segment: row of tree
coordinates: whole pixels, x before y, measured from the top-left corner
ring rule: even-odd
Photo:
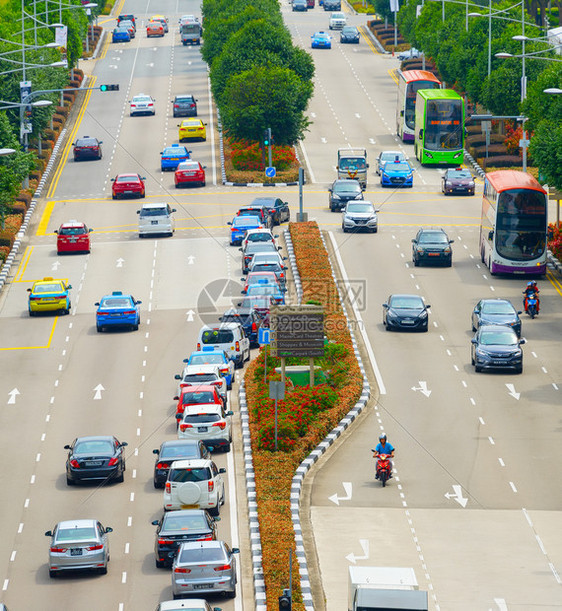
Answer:
[[[278,2],[274,0],[204,0],[202,7],[204,29],[202,55],[209,66],[212,91],[221,115],[224,127],[231,136],[238,139],[261,140],[264,129],[271,128],[274,140],[277,144],[292,145],[302,138],[309,124],[305,111],[313,92],[314,63],[311,57],[304,49],[294,46],[290,34],[283,22]]]

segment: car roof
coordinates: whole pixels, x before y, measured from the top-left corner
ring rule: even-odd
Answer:
[[[206,605],[208,604],[206,600],[202,599],[191,599],[187,600],[181,600],[163,601],[159,603],[159,611],[177,611],[182,609],[191,610],[196,610],[209,608]]]
[[[210,459],[188,459],[184,460],[173,461],[170,468],[176,469],[199,468],[209,467],[213,461]]]
[[[511,326],[505,325],[494,325],[487,324],[479,326],[477,333],[479,334],[483,332],[511,332],[516,338],[517,336],[515,330]]]
[[[226,352],[222,349],[217,348],[213,347],[209,347],[212,349],[199,350],[191,352],[189,358],[190,358],[195,355],[207,355],[211,353],[217,353],[226,357]]]
[[[70,520],[62,521],[57,524],[57,529],[66,528],[66,529],[77,528],[91,527],[96,526],[97,520],[93,519],[78,519],[74,520]]]
[[[159,203],[146,203],[142,204],[142,208],[145,209],[151,209],[156,208],[167,207],[167,203],[163,202]]]
[[[212,385],[208,384],[200,384],[195,387],[189,386],[181,388],[181,395],[193,393],[210,392],[216,392],[216,387]]]
[[[272,236],[273,238],[273,234],[271,230],[264,227],[260,227],[258,228],[253,228],[248,230],[246,234],[246,238],[249,235],[260,233],[266,233]],[[240,217],[235,217],[238,218]]]
[[[140,175],[137,173],[121,173],[116,175],[118,176],[116,177],[133,177],[138,179]]]
[[[184,414],[193,415],[203,413],[214,413],[219,414],[222,418],[222,406],[218,404],[201,404],[199,405],[190,405],[185,407]]]
[[[189,541],[181,543],[181,550],[194,550],[204,548],[213,548],[222,549],[225,545],[223,541],[217,540],[211,540],[209,541]]]
[[[130,294],[125,293],[121,292],[113,292],[110,294],[103,295],[101,299],[103,300],[107,298],[117,298],[121,299],[126,298],[133,299],[132,295]]]
[[[172,440],[167,440],[163,442],[160,447],[163,448],[169,446],[175,446],[173,447],[182,446],[198,446],[202,440],[188,439],[174,439]]]
[[[250,205],[250,207],[256,206],[271,205],[269,204],[274,203],[281,198],[275,197],[259,197],[254,199]]]
[[[86,224],[85,223],[75,220],[69,220],[68,222],[62,223],[61,223],[60,227],[64,228],[73,227],[82,227]]]
[[[85,441],[109,441],[113,442],[114,440],[114,436],[110,435],[106,435],[100,436],[102,435],[98,436],[85,436],[77,437],[76,439],[77,443],[79,440],[80,442]]]
[[[513,305],[510,300],[503,298],[486,298],[480,300],[480,303],[490,303],[494,302],[495,303],[499,302],[508,303],[511,305]]]
[[[227,322],[223,323],[220,323],[216,325],[206,325],[202,326],[201,331],[220,329],[230,329],[230,330],[241,327],[239,323],[231,322]]]
[[[214,373],[220,370],[218,364],[206,364],[186,365],[184,368],[184,375],[198,372],[203,373]]]

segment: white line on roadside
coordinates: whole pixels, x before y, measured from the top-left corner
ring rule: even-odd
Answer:
[[[230,513],[231,542],[233,547],[239,547],[238,515],[237,512],[236,486],[235,479],[235,470],[233,452],[229,452],[227,455],[228,490]],[[236,611],[242,611],[242,596],[237,596],[234,600],[234,606]],[[240,584],[241,581],[241,562],[236,563],[237,580]]]

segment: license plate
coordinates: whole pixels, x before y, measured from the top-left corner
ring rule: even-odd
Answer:
[[[121,315],[121,313],[113,313],[109,316],[114,317],[120,317]]]
[[[82,555],[83,551],[81,548],[71,548],[70,551],[70,555],[73,556],[78,556]]]
[[[133,191],[131,190],[127,190],[123,192],[126,194],[133,194]]]
[[[156,220],[152,220],[151,223],[153,225],[157,225],[158,223],[158,221]]]
[[[493,360],[492,363],[494,365],[501,365],[505,364],[505,361],[501,360]]]
[[[57,300],[53,298],[42,298],[41,301],[45,303],[47,303],[56,302]]]
[[[208,427],[204,426],[206,427],[198,427],[198,432],[206,432],[208,431]]]
[[[195,509],[199,507],[197,505],[189,504],[187,505],[181,505],[181,509]]]
[[[407,325],[413,325],[414,323],[414,321],[410,320],[404,320],[403,319],[402,324]]]
[[[74,243],[77,242],[77,238],[70,238],[69,241],[70,243]]]
[[[180,159],[178,158],[170,158],[170,161],[177,161]]]
[[[209,589],[213,588],[213,584],[194,584],[193,587],[193,589]]]
[[[438,253],[428,253],[428,256],[440,256],[440,254]]]
[[[95,467],[100,466],[102,465],[102,461],[85,461],[85,465],[91,467]]]

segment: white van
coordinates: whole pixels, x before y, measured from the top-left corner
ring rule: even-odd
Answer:
[[[145,203],[137,213],[139,216],[139,238],[150,235],[162,234],[172,236],[175,230],[175,222],[171,214],[177,210],[172,208],[167,203]]]
[[[230,359],[235,362],[235,367],[242,368],[245,362],[250,360],[250,342],[241,324],[233,322],[224,323],[220,323],[215,326],[205,325],[200,329],[197,342],[197,350],[203,350],[207,347],[212,347],[217,350],[224,350]]]

